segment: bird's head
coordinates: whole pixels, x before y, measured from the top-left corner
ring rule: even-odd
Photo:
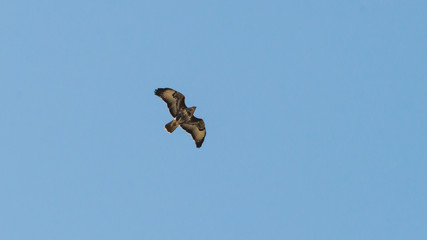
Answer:
[[[194,113],[196,109],[196,107],[194,106],[190,108],[189,109],[189,113],[194,114]]]

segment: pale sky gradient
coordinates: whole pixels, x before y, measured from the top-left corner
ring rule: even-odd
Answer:
[[[50,240],[137,239],[158,240],[175,239],[250,240],[269,239],[364,240],[427,239],[427,1],[392,1],[369,0],[353,1],[319,0],[271,1],[8,1],[0,3],[0,240]],[[208,135],[201,149],[197,149],[191,137],[181,129],[169,135],[163,126],[172,119],[165,105],[153,92],[158,87],[171,87],[185,94],[187,106],[197,106],[196,116],[205,120]]]

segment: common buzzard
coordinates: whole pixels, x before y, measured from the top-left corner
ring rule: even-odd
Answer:
[[[203,119],[198,118],[193,115],[197,107],[192,107],[188,108],[185,104],[185,96],[179,92],[174,90],[170,88],[159,88],[154,91],[155,95],[159,96],[165,102],[166,102],[170,112],[175,119],[165,125],[166,132],[172,133],[180,125],[187,133],[191,134],[195,142],[197,148],[200,148],[203,142],[206,135],[205,125]]]

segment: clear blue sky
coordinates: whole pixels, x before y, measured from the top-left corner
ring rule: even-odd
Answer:
[[[350,1],[316,0],[274,1],[9,1],[0,3],[0,239],[13,240],[173,239],[251,240],[266,239],[356,239],[427,239],[427,83],[427,1],[386,1],[372,0]],[[191,137],[181,129],[169,135],[163,125],[172,119],[165,104],[152,93],[157,87],[171,87],[185,94],[187,106],[197,106],[196,116],[205,120],[208,135],[201,149],[197,149]]]

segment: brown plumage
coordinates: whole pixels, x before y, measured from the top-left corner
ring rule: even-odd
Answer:
[[[171,134],[178,126],[181,126],[187,133],[191,134],[196,144],[197,148],[200,148],[204,141],[206,135],[206,131],[204,121],[194,116],[194,113],[197,107],[192,107],[188,108],[185,104],[185,96],[179,92],[174,90],[170,88],[157,88],[154,93],[162,99],[167,105],[169,109],[170,113],[175,119],[165,125],[165,129]]]

